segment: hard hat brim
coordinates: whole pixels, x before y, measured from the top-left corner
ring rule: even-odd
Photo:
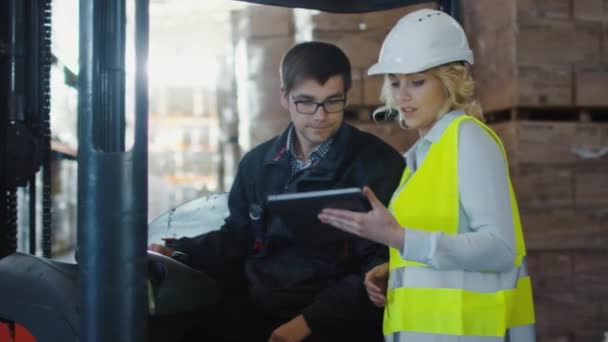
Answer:
[[[369,68],[367,74],[370,76],[376,75],[380,75],[394,73],[402,73],[400,72],[396,72],[390,69],[394,69],[394,67],[392,68],[388,65],[380,63],[375,64]]]
[[[430,60],[425,63],[410,65],[404,63],[384,62],[380,62],[375,64],[369,68],[367,74],[370,76],[384,74],[410,74],[422,72],[442,65],[454,62],[465,62],[471,66],[474,62],[474,58],[471,50],[459,56],[445,56],[447,57],[440,56],[434,60]]]

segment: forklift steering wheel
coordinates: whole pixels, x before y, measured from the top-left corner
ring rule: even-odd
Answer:
[[[218,301],[220,293],[216,281],[203,272],[195,269],[173,258],[152,251],[148,251],[148,276],[149,310],[151,315],[164,315],[203,309],[214,304]]]

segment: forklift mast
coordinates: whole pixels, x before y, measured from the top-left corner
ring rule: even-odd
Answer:
[[[36,253],[36,173],[42,169],[43,256],[51,257],[51,225],[50,122],[49,118],[50,104],[50,75],[51,55],[50,51],[51,17],[51,0],[9,0],[0,2],[0,203],[0,258],[12,253],[16,250],[17,218],[17,188],[25,186],[29,187],[30,223],[30,253]]]
[[[144,341],[147,314],[146,287],[145,281],[147,257],[147,81],[146,63],[148,51],[148,0],[135,0],[135,94],[131,94],[135,99],[134,145],[130,150],[125,151],[125,88],[126,0],[80,0],[79,74],[78,173],[78,234],[80,278],[80,298],[82,305],[80,325],[82,341]]]

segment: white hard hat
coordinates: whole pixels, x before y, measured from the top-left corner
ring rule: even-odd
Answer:
[[[430,9],[422,9],[408,14],[399,20],[389,33],[383,43],[378,62],[368,70],[368,75],[386,74],[390,73],[399,74],[408,74],[421,72],[428,69],[451,62],[465,61],[473,65],[474,58],[463,29],[457,21],[444,12]]]

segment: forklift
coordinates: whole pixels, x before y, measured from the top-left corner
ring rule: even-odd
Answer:
[[[64,342],[147,341],[146,323],[149,315],[177,313],[202,308],[215,302],[221,294],[213,279],[174,258],[146,251],[148,244],[169,236],[194,236],[220,227],[227,214],[226,193],[198,199],[171,210],[151,223],[147,223],[148,125],[148,98],[146,64],[148,52],[149,17],[149,0],[135,0],[135,43],[136,65],[134,94],[135,102],[134,145],[128,151],[125,145],[125,96],[126,0],[79,0],[79,40],[78,101],[78,168],[77,241],[76,264],[52,260],[50,109],[50,68],[54,58],[51,51],[52,0],[2,0],[0,6],[0,342]],[[241,0],[250,3],[319,10],[336,13],[357,13],[384,10],[427,2],[417,0]],[[17,252],[17,191],[20,187],[29,192],[29,252]],[[441,9],[459,19],[459,0],[441,0],[439,4]],[[42,208],[37,208],[36,177],[40,173],[42,181]],[[37,246],[37,212],[42,214],[42,246]],[[38,247],[42,249],[42,256],[35,255]]]

